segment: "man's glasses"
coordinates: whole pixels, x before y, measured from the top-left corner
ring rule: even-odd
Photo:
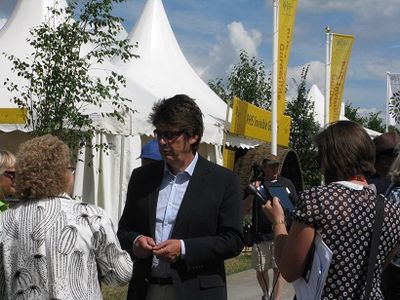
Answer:
[[[12,180],[16,179],[15,178],[15,171],[6,171],[2,174]]]
[[[178,131],[161,131],[156,129],[153,132],[155,136],[158,140],[163,139],[168,142],[171,142],[184,133],[184,130]]]

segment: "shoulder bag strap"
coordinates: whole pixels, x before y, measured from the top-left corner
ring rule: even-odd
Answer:
[[[384,213],[384,200],[385,198],[380,195],[377,195],[376,200],[376,214],[374,223],[370,249],[367,278],[365,294],[365,298],[363,299],[369,300],[372,289],[372,285],[374,274],[374,269],[376,261],[379,242],[379,238],[381,233]]]

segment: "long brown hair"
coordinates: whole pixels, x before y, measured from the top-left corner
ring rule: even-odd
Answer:
[[[327,128],[315,137],[315,142],[318,148],[321,170],[327,183],[335,181],[348,180],[357,175],[369,176],[375,173],[374,165],[375,159],[375,147],[370,137],[362,126],[352,121],[339,121],[332,124]]]

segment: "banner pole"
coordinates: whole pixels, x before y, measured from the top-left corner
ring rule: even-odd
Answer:
[[[222,154],[223,160],[224,160],[227,151],[226,146],[227,135],[229,130],[229,113],[231,101],[231,98],[229,98],[228,97],[226,105],[227,104],[225,121],[223,133],[222,150]],[[224,164],[224,161],[223,161],[223,165],[226,167]]]
[[[325,29],[326,39],[326,53],[325,74],[325,94],[324,115],[324,127],[328,127],[327,126],[329,122],[329,116],[330,94],[330,83],[331,53],[331,37],[330,28],[328,25]]]
[[[386,72],[387,87],[386,104],[386,119],[385,132],[388,132],[389,128],[389,108],[390,90],[390,81],[389,76],[390,78],[390,73],[388,72]]]
[[[277,155],[277,100],[278,93],[277,95],[278,85],[278,41],[279,43],[278,36],[278,14],[279,0],[273,0],[273,61],[272,84],[272,95],[271,110],[272,114],[271,147],[271,155]]]

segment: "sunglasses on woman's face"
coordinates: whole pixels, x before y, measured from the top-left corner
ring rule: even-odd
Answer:
[[[16,179],[15,178],[15,171],[6,171],[2,174],[12,180]]]

